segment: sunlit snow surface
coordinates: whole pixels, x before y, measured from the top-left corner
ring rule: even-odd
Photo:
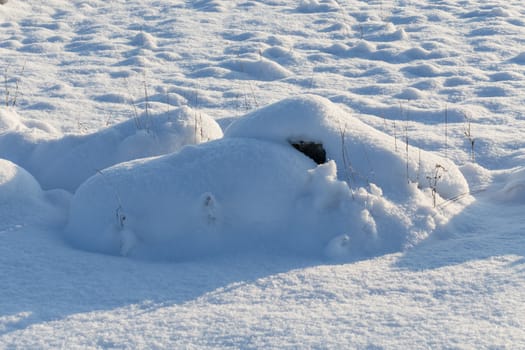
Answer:
[[[46,123],[36,123],[31,120],[24,120],[13,110],[0,110],[0,157],[16,162],[30,171],[46,190],[58,188],[74,192],[80,184],[96,173],[112,165],[129,160],[160,155],[180,150],[183,146],[207,141],[222,137],[222,132],[218,124],[208,116],[187,107],[182,107],[175,110],[158,114],[144,113],[124,122],[107,127],[97,132],[86,134],[62,135]]]
[[[525,7],[520,1],[296,1],[35,1],[10,1],[0,7],[0,59],[3,71],[0,128],[0,347],[11,348],[513,348],[525,348],[525,271],[523,234],[525,227],[524,63]],[[329,161],[319,166],[289,145],[302,139],[324,144]]]
[[[349,116],[326,99],[311,95],[301,97],[287,99],[240,118],[228,128],[224,139],[192,147],[158,158],[127,162],[102,171],[81,185],[73,198],[66,236],[76,247],[109,253],[149,258],[194,259],[210,253],[239,252],[260,248],[272,251],[287,250],[317,256],[325,252],[328,258],[347,259],[399,251],[424,239],[439,223],[443,223],[461,208],[456,205],[455,212],[436,210],[433,199],[468,197],[469,189],[463,176],[456,166],[446,160],[423,151],[417,153],[421,159],[407,163],[403,158],[403,153],[391,150],[393,139]],[[315,141],[325,146],[328,162],[317,166],[312,160],[291,147],[291,140]],[[378,164],[377,169],[370,169],[371,164]],[[410,150],[409,155],[414,156],[417,152]],[[462,198],[459,203],[470,202]],[[426,177],[436,177],[429,182]]]

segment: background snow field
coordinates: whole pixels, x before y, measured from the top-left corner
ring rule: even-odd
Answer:
[[[0,348],[134,349],[139,348],[411,349],[436,348],[473,349],[525,349],[525,80],[525,5],[520,1],[437,1],[279,0],[31,1],[11,1],[0,5],[0,62],[2,71],[0,125]],[[328,160],[320,165],[291,145],[300,142],[321,144]]]

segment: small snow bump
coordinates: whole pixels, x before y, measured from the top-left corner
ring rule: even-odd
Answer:
[[[473,84],[473,82],[471,78],[467,77],[452,77],[445,80],[444,85],[446,87],[454,87],[464,85],[469,85]]]
[[[402,71],[414,76],[425,77],[434,77],[438,76],[442,74],[439,69],[435,66],[431,64],[419,64],[421,65],[407,66],[403,68],[402,67]]]
[[[94,100],[99,102],[114,103],[125,103],[127,102],[127,98],[123,95],[110,93],[111,94],[106,94],[94,96],[93,98]]]
[[[160,52],[156,54],[156,57],[170,62],[180,59],[180,56],[175,53],[171,52]]]
[[[224,68],[218,67],[208,67],[200,69],[199,69],[188,75],[195,78],[203,78],[210,77],[221,78],[227,75],[227,74],[231,71]]]
[[[404,40],[408,39],[408,35],[404,29],[402,28],[400,28],[393,33],[392,37],[397,39],[398,40]]]
[[[499,191],[495,193],[495,198],[500,201],[507,202],[515,204],[525,204],[525,169],[522,167],[513,171],[509,174],[505,176],[506,178],[503,186]]]
[[[335,261],[343,261],[351,256],[351,249],[350,251],[351,240],[349,236],[344,234],[334,238],[329,241],[324,250],[324,254],[327,259]]]
[[[21,123],[20,118],[17,113],[10,109],[2,108],[0,108],[0,133],[3,133],[9,130],[10,130],[22,127]]]
[[[415,88],[407,88],[400,93],[395,96],[396,98],[406,100],[416,100],[420,99],[424,97],[424,94],[419,90]]]
[[[504,97],[508,95],[508,91],[504,88],[499,86],[484,86],[486,87],[481,87],[477,89],[477,95],[480,97]]]
[[[140,32],[135,36],[131,42],[131,44],[144,49],[154,50],[157,48],[157,44],[156,40],[151,34],[144,32]]]
[[[323,50],[326,52],[335,55],[340,56],[344,55],[349,51],[349,47],[346,45],[342,43],[336,43],[332,45]]]
[[[521,65],[525,65],[525,52],[522,52],[510,60],[513,62]]]
[[[483,9],[467,12],[461,16],[464,18],[480,18],[484,17],[488,18],[497,17],[502,17],[506,18],[511,16],[510,12],[500,7],[494,7],[496,8],[488,9]]]
[[[351,51],[357,53],[366,54],[374,52],[376,50],[376,46],[373,44],[364,40],[360,40],[355,46],[351,48]]]
[[[524,76],[515,72],[500,72],[489,75],[490,80],[494,82],[507,81],[518,81],[523,80]]]
[[[297,64],[300,60],[291,48],[280,46],[272,46],[262,51],[262,55],[266,58],[274,61],[282,65],[292,65]]]
[[[500,7],[493,8],[495,9],[490,10],[490,15],[496,17],[511,17],[511,13],[505,9],[504,9]]]
[[[193,2],[193,6],[196,10],[206,12],[218,12],[218,13],[227,11],[227,7],[222,1],[212,0],[199,0]]]
[[[16,40],[2,40],[4,41],[0,42],[0,48],[17,50],[24,46],[23,45],[20,41]]]
[[[321,32],[333,32],[340,31],[346,33],[350,33],[351,31],[351,27],[348,25],[344,23],[336,23],[334,24],[329,26],[321,30]]]
[[[301,0],[297,8],[297,11],[303,13],[307,13],[328,12],[333,12],[338,10],[337,4],[330,2],[320,2],[317,0]]]
[[[264,58],[258,60],[240,59],[235,59],[224,62],[222,66],[236,72],[243,73],[248,75],[256,79],[264,81],[272,81],[285,78],[291,75],[291,72],[275,62]]]
[[[409,60],[424,59],[428,58],[430,52],[420,47],[414,47],[416,48],[411,48],[404,51],[399,55],[406,57]]]

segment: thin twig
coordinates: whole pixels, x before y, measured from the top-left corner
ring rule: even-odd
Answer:
[[[144,73],[144,79],[143,84],[144,88],[145,104],[145,112],[147,124],[146,127],[146,131],[149,133],[151,125],[151,121],[149,111],[149,97],[145,70]]]
[[[445,158],[448,159],[448,105],[446,105],[445,110]]]

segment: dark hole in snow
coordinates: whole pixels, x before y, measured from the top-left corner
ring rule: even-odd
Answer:
[[[322,144],[323,143],[312,142],[299,140],[301,141],[290,141],[290,143],[293,147],[313,160],[318,164],[326,163],[327,159],[326,158],[326,152]]]

